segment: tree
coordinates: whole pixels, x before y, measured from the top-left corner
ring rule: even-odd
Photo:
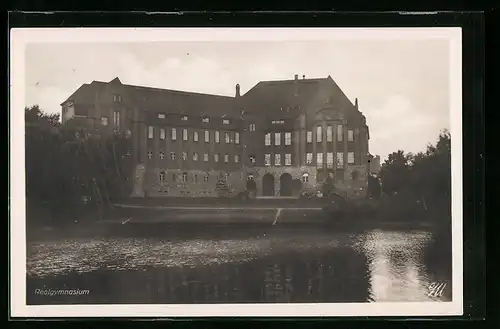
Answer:
[[[225,197],[229,195],[229,186],[227,176],[228,175],[222,172],[217,176],[216,186],[216,190],[219,196]]]
[[[75,125],[60,125],[58,114],[50,115],[45,113],[37,106],[25,108],[26,134],[26,191],[28,199],[48,202],[54,205],[65,205],[71,208],[82,203],[82,197],[89,197],[99,203],[99,208],[105,204],[111,204],[111,199],[131,193],[132,181],[131,140],[124,135],[116,134],[109,136],[88,127],[79,127]]]
[[[321,190],[323,195],[323,197],[330,197],[336,193],[335,183],[333,177],[330,175],[328,175],[324,182],[323,182]]]
[[[387,195],[395,195],[402,192],[404,190],[410,185],[410,178],[409,169],[413,156],[410,154],[405,154],[403,150],[399,150],[389,155],[388,158],[381,167],[380,173],[382,189]]]

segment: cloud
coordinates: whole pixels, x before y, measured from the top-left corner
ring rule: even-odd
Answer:
[[[424,150],[427,144],[437,138],[439,132],[442,128],[433,116],[428,115],[428,111],[419,111],[408,98],[401,95],[391,95],[385,99],[385,101],[380,107],[368,108],[363,112],[367,118],[367,124],[369,125],[371,138],[370,143],[370,147],[371,153],[381,155],[382,160],[386,158],[388,154],[401,149],[407,152],[411,152],[415,153]]]

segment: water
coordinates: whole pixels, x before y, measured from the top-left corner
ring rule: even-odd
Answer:
[[[201,303],[304,302],[366,302],[451,300],[450,258],[431,261],[438,251],[432,248],[432,232],[423,230],[399,231],[380,230],[362,231],[340,231],[293,229],[269,229],[239,230],[205,229],[177,231],[151,228],[148,232],[138,230],[101,234],[73,234],[62,238],[55,235],[36,239],[28,244],[27,281],[27,304],[80,304]],[[58,295],[48,296],[35,293],[37,289],[47,290],[76,289],[89,292],[79,295]],[[447,283],[442,296],[429,296],[429,285],[436,283]]]

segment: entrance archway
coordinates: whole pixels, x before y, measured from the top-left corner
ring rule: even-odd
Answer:
[[[274,176],[271,174],[268,173],[264,175],[262,181],[262,192],[263,196],[274,196],[275,192],[274,191]]]
[[[285,173],[281,175],[280,180],[280,196],[292,196],[293,192],[293,180],[291,175],[287,173]]]

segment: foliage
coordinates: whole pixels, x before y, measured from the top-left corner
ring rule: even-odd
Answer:
[[[216,190],[219,196],[223,197],[227,197],[230,193],[229,189],[229,185],[227,176],[225,173],[221,172],[217,177],[216,186]]]
[[[321,191],[323,195],[323,197],[330,197],[335,194],[336,194],[336,190],[334,180],[332,176],[330,175],[328,175],[322,185]]]
[[[26,162],[26,192],[28,198],[53,204],[80,205],[84,197],[93,202],[102,205],[110,204],[111,198],[120,196],[128,193],[131,187],[131,181],[132,165],[130,153],[130,140],[118,134],[107,134],[88,127],[69,126],[60,124],[58,114],[52,115],[46,114],[37,106],[25,108],[26,134],[25,138]]]
[[[437,143],[434,145],[428,145],[427,150],[414,155],[400,150],[391,154],[382,166],[380,173],[383,193],[389,196],[403,195],[411,202],[415,201],[420,204],[423,209],[442,210],[442,215],[447,215],[451,214],[451,137],[448,131],[444,130],[439,136]]]

